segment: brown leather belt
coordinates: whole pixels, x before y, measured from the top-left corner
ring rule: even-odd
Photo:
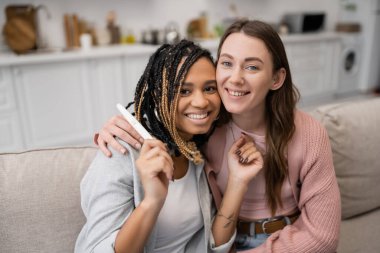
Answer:
[[[286,225],[291,224],[293,224],[300,214],[300,212],[296,212],[296,213],[286,216],[280,216],[251,222],[243,221],[239,220],[238,224],[237,225],[237,229],[238,233],[245,234],[252,236],[255,234],[271,234],[279,230],[283,229]]]

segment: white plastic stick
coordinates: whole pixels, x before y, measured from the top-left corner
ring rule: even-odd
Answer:
[[[125,109],[125,107],[120,104],[117,104],[116,107],[125,118],[140,135],[142,138],[147,139],[151,139],[153,138],[149,133],[140,123],[134,116]]]

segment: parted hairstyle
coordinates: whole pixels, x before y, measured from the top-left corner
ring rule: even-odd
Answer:
[[[210,52],[196,45],[192,41],[183,40],[178,43],[173,45],[167,44],[162,45],[150,58],[143,74],[137,84],[135,92],[134,103],[135,116],[140,123],[152,134],[157,138],[167,144],[169,149],[174,151],[178,155],[181,153],[188,159],[197,164],[203,161],[202,155],[199,150],[199,146],[205,142],[207,135],[196,135],[189,141],[183,139],[179,134],[176,127],[176,113],[181,86],[190,68],[196,61],[202,57],[209,59],[210,63],[214,64]],[[132,104],[130,103],[127,108]]]
[[[267,126],[266,139],[266,154],[264,161],[266,188],[266,194],[268,205],[270,206],[273,216],[278,206],[282,206],[281,197],[281,187],[288,173],[288,165],[286,157],[287,147],[295,131],[295,108],[300,96],[298,90],[293,84],[286,52],[283,44],[278,34],[270,25],[260,21],[243,19],[235,22],[226,30],[220,41],[217,56],[218,60],[224,42],[228,36],[234,33],[244,33],[245,35],[260,39],[266,46],[271,56],[273,64],[273,75],[283,67],[286,72],[286,77],[281,88],[274,90],[270,90],[266,97],[266,122]]]

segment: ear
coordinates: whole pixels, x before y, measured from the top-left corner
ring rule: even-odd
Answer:
[[[273,76],[273,82],[270,88],[272,90],[277,90],[282,87],[283,84],[285,80],[286,76],[286,70],[284,68],[280,68]]]

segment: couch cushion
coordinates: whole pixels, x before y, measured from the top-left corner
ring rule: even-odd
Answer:
[[[37,150],[11,154],[0,154],[0,252],[73,252],[77,236],[85,221],[80,205],[80,182],[96,152],[96,148],[64,148]]]
[[[379,252],[380,246],[380,208],[367,213],[366,213],[356,217],[348,219],[342,221],[341,225],[339,243],[337,253],[366,253]]]
[[[334,165],[341,194],[342,206],[342,217],[343,219],[369,211],[380,206],[380,119],[380,98],[375,98],[361,101],[357,101],[319,107],[311,114],[321,121],[328,131],[333,153]]]

